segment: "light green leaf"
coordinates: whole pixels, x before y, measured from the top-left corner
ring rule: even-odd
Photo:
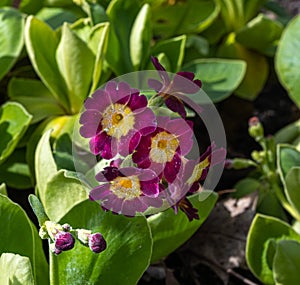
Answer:
[[[2,196],[7,196],[7,192],[5,183],[1,183],[3,184],[0,184],[0,194],[4,195]]]
[[[299,79],[300,75],[300,56],[299,52],[300,46],[300,16],[297,16],[290,22],[284,31],[281,38],[279,43],[278,48],[275,59],[275,67],[280,80],[283,85],[287,90],[292,100],[300,107],[300,83]]]
[[[15,148],[27,129],[31,121],[32,117],[24,108],[23,106],[18,103],[14,102],[8,102],[0,107],[0,131],[1,135],[0,146],[0,164],[13,152]]]
[[[93,75],[93,82],[92,87],[90,93],[94,92],[97,88],[103,71],[104,69],[104,60],[107,49],[108,41],[108,37],[110,25],[109,23],[103,23],[96,25],[91,31],[89,36],[88,45],[90,48],[94,53],[96,57],[94,66]]]
[[[298,120],[284,127],[277,132],[276,133],[274,137],[277,144],[282,143],[288,143],[292,144],[300,135],[300,120]]]
[[[174,210],[170,208],[164,212],[159,213],[149,217],[148,220],[151,230],[153,239],[153,250],[151,260],[152,263],[168,255],[185,242],[191,237],[206,219],[216,203],[218,195],[211,191],[205,190],[188,198],[196,209],[198,209],[200,219],[190,222],[184,213],[180,209],[177,215],[174,214]]]
[[[94,232],[101,232],[107,243],[107,249],[99,254],[92,253],[89,249],[77,242],[74,249],[57,256],[52,255],[51,260],[53,267],[52,276],[54,284],[67,285],[72,284],[116,284],[129,285],[136,284],[149,264],[151,253],[152,243],[150,231],[145,218],[141,216],[130,218],[125,217],[121,215],[115,215],[109,212],[104,212],[97,203],[89,201],[85,201],[73,208],[60,222],[72,224],[73,228],[85,228],[90,229]]]
[[[45,204],[46,200],[46,196],[47,184],[51,179],[57,172],[57,168],[53,157],[51,148],[50,143],[50,137],[52,130],[48,130],[48,131],[44,133],[39,142],[36,148],[35,157],[35,171],[38,195],[42,203]]]
[[[11,284],[20,285],[24,284],[29,285],[34,285],[34,279],[31,266],[30,259],[27,257],[21,256],[17,254],[9,253],[3,253],[0,257],[0,273],[1,271],[0,280],[0,284]]]
[[[260,183],[258,180],[253,178],[248,177],[243,179],[242,179],[239,181],[234,185],[234,189],[237,191],[233,193],[232,194],[231,196],[237,199],[238,199],[250,194],[259,189]]]
[[[177,35],[188,33],[198,33],[202,31],[208,27],[213,21],[217,16],[219,12],[219,6],[216,1],[194,0],[188,1],[177,1],[173,4],[167,3],[169,1],[163,1],[164,3],[161,1],[152,4],[153,1],[145,1],[151,3],[153,19],[154,32],[158,37],[168,38],[172,36]]]
[[[287,174],[285,178],[285,193],[287,198],[289,202],[298,212],[300,215],[300,167],[292,167],[287,173]]]
[[[22,15],[18,10],[11,8],[6,7],[0,9],[0,81],[4,76],[13,66],[22,50],[24,43],[23,37],[24,25],[24,19]]]
[[[284,181],[287,174],[291,168],[296,166],[300,166],[300,153],[296,148],[291,145],[283,144],[279,144],[281,145],[277,145],[277,162],[278,168],[282,177],[282,181],[283,179]]]
[[[203,89],[214,103],[223,100],[232,94],[233,92],[239,85],[243,79],[246,71],[246,62],[239,60],[213,59],[199,59],[186,64],[182,70],[194,72],[197,78],[201,80],[203,84]]]
[[[136,18],[131,31],[130,40],[130,55],[134,70],[139,70],[144,64],[146,59],[148,60],[150,48],[150,43],[152,39],[151,13],[150,5],[146,4],[141,8]]]
[[[13,253],[28,257],[30,260],[32,266],[35,284],[45,285],[49,284],[48,275],[48,267],[42,246],[42,243],[35,227],[27,216],[23,209],[18,205],[14,203],[7,197],[0,194],[0,218],[1,222],[0,241],[1,239],[0,248],[0,254],[5,253]],[[3,273],[1,269],[1,277]]]
[[[186,35],[182,35],[171,39],[160,41],[152,48],[151,53],[153,55],[157,55],[161,53],[163,53],[166,55],[170,62],[170,70],[166,70],[170,72],[175,72],[179,71],[183,61],[186,41]]]
[[[250,100],[254,100],[260,92],[264,86],[266,82],[269,71],[269,66],[265,57],[257,52],[246,48],[235,40],[235,34],[232,33],[228,36],[226,42],[219,47],[217,54],[220,57],[236,59],[240,59],[245,61],[247,65],[246,73],[243,80],[237,89],[236,88],[235,94],[242,98]]]
[[[55,54],[58,46],[59,40],[56,33],[44,22],[32,16],[29,16],[26,21],[25,30],[24,37],[25,35],[25,42],[28,54],[34,68],[37,73],[40,77],[43,82],[52,93],[59,102],[63,105],[66,110],[69,110],[69,103],[67,93],[67,88],[63,78],[60,73],[59,69],[57,65]]]
[[[14,78],[10,80],[8,87],[8,94],[11,99],[20,103],[24,106],[31,115],[33,115],[32,124],[44,119],[50,116],[61,115],[66,112],[60,104],[48,89],[44,85],[41,81],[32,79]]]
[[[87,190],[84,186],[80,180],[68,176],[68,171],[64,170],[59,170],[47,183],[46,187],[45,198],[43,205],[46,213],[50,220],[58,222],[62,217],[76,205],[88,198]]]
[[[88,95],[92,77],[95,59],[95,56],[86,44],[72,32],[67,23],[65,23],[62,28],[62,33],[61,40],[58,46],[56,54],[56,58],[58,65],[58,67],[66,82],[68,91],[68,97],[70,104],[72,113],[78,113],[80,110],[85,99]]]
[[[286,223],[276,218],[263,215],[257,214],[254,219],[251,225],[247,239],[246,250],[246,257],[248,265],[254,275],[260,279],[264,284],[274,284],[272,272],[269,267],[266,267],[267,261],[263,258],[263,254],[266,250],[268,240],[273,239],[277,240],[286,239],[291,239],[295,240],[300,241],[300,236]]]
[[[283,25],[279,22],[270,19],[263,14],[259,14],[256,18],[252,19],[246,26],[239,30],[236,34],[236,40],[247,48],[255,50],[269,56],[274,56],[277,43],[280,37],[283,30]],[[259,41],[257,40],[259,37]]]
[[[26,189],[33,188],[33,184],[31,178],[31,174],[29,170],[29,167],[25,159],[25,151],[27,151],[23,148],[21,149],[16,149],[8,158],[5,162],[0,165],[0,181],[4,182],[10,187],[16,189]]]
[[[273,264],[274,278],[277,285],[296,285],[300,284],[300,243],[295,241],[289,240],[282,240],[277,243],[276,253],[274,259]]]

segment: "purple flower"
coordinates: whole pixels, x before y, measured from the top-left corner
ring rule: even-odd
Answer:
[[[106,242],[102,235],[99,233],[93,233],[95,234],[90,234],[88,237],[88,244],[90,249],[95,253],[99,253],[105,250],[106,248]]]
[[[130,88],[128,84],[124,82],[117,83],[113,81],[106,83],[105,89],[99,89],[91,97],[86,100],[84,105],[86,110],[82,114],[79,121],[82,125],[80,129],[80,134],[86,138],[90,138],[90,148],[93,153],[109,160],[118,154],[125,156],[133,152],[139,142],[142,135],[146,135],[155,130],[156,126],[155,116],[151,109],[147,107],[148,102],[145,95],[139,95],[139,90]]]
[[[192,123],[184,120],[180,118],[171,120],[167,117],[157,117],[158,127],[153,133],[142,137],[140,143],[133,154],[132,159],[141,168],[149,168],[155,171],[157,175],[164,178],[169,183],[173,182],[180,169],[182,162],[181,157],[189,153],[193,144],[193,138]]]
[[[190,221],[192,221],[194,219],[199,219],[198,209],[193,207],[192,203],[185,197],[186,198],[182,198],[177,204],[173,206],[176,215],[178,212],[178,208],[185,213],[189,220]]]
[[[201,80],[194,80],[195,75],[191,72],[177,72],[172,81],[169,76],[164,67],[160,64],[158,59],[155,57],[151,57],[152,62],[154,66],[158,72],[162,82],[154,79],[149,79],[148,82],[149,87],[159,93],[156,95],[164,98],[166,106],[171,110],[180,114],[184,118],[186,117],[186,113],[183,102],[180,98],[180,95],[185,94],[193,94],[199,91],[202,85]]]
[[[63,232],[61,231],[56,234],[54,238],[55,238],[55,249],[58,251],[65,251],[69,250],[73,248],[75,243],[75,240],[71,233],[67,232]]]
[[[92,189],[89,196],[91,200],[101,200],[101,206],[104,208],[116,213],[121,213],[128,216],[134,216],[136,212],[145,212],[150,206],[157,207],[161,207],[162,201],[159,196],[160,190],[159,179],[155,173],[149,169],[141,169],[133,167],[120,168],[112,167],[106,167],[104,170],[96,175],[96,179],[103,184]]]

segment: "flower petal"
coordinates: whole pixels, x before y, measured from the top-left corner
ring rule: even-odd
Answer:
[[[156,127],[156,119],[155,115],[151,109],[147,108],[148,109],[143,110],[143,112],[136,114],[134,114],[135,118],[135,122],[134,127],[137,131],[143,130],[143,135],[146,135],[154,131]]]
[[[92,200],[102,200],[106,198],[111,193],[109,189],[110,185],[109,183],[105,183],[105,184],[98,186],[92,189],[89,194],[89,198]]]
[[[108,94],[104,90],[100,89],[98,89],[93,93],[92,97],[87,98],[84,104],[85,108],[88,110],[96,110],[99,112],[101,112],[105,110],[105,108],[111,104],[111,100]]]
[[[157,92],[161,91],[163,87],[163,84],[159,81],[155,79],[148,79],[148,84],[149,88],[155,90]]]
[[[182,164],[180,156],[176,153],[173,158],[171,162],[167,162],[165,167],[164,170],[164,176],[167,181],[167,182],[171,183],[175,180],[178,173]]]
[[[111,143],[111,138],[107,136],[108,135],[104,132],[102,132],[96,135],[97,136],[92,137],[89,143],[91,152],[96,155],[98,155],[103,149],[106,145],[110,145]]]
[[[128,107],[133,111],[143,111],[145,107],[146,107],[148,103],[147,99],[145,95],[132,94],[128,103],[127,104]]]
[[[199,91],[199,86],[193,82],[194,74],[189,72],[180,72],[175,75],[172,83],[172,87],[171,89],[174,93],[193,94]]]
[[[173,111],[177,113],[183,118],[185,119],[186,117],[186,110],[185,110],[183,102],[178,98],[174,96],[171,96],[165,100],[165,103],[168,108]]]

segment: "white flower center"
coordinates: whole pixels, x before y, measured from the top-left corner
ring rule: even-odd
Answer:
[[[122,104],[117,103],[113,104],[112,104],[106,108],[103,114],[103,118],[101,123],[104,131],[106,131],[108,135],[115,137],[119,139],[123,136],[127,135],[130,130],[133,129],[134,123],[135,123],[135,119],[133,113],[130,108]]]
[[[164,163],[169,162],[172,160],[179,145],[179,141],[178,140],[174,134],[167,133],[166,131],[163,131],[154,136],[151,141],[150,159],[154,162],[159,163]]]
[[[141,196],[142,192],[140,188],[140,184],[139,179],[135,176],[131,176],[127,177],[118,177],[114,179],[111,183],[111,185],[110,189],[118,198],[122,199],[131,200],[133,199]]]

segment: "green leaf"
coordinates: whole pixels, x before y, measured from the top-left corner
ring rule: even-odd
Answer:
[[[243,79],[246,71],[246,62],[239,60],[213,59],[199,59],[186,64],[182,70],[194,72],[197,78],[201,79],[203,85],[203,89],[207,94],[213,102],[218,102],[230,96],[233,92],[239,85]]]
[[[253,178],[248,177],[243,179],[242,179],[239,181],[234,185],[234,189],[237,191],[233,193],[232,194],[231,196],[237,199],[238,199],[250,194],[259,189],[260,183],[258,180]]]
[[[62,254],[58,256],[51,255],[53,267],[52,271],[54,284],[68,285],[71,284],[116,284],[129,285],[136,284],[149,264],[151,254],[152,242],[150,231],[145,218],[141,216],[130,218],[119,215],[115,215],[109,212],[104,212],[97,203],[89,201],[85,201],[74,207],[60,222],[72,224],[73,228],[85,228],[90,229],[94,232],[98,232],[102,233],[107,243],[107,247],[105,251],[99,254],[92,253],[89,249],[77,242],[73,250]]]
[[[7,7],[0,9],[0,81],[4,76],[12,67],[15,63],[21,52],[24,44],[23,36],[24,26],[24,19],[22,15],[18,10],[11,8]]]
[[[59,70],[64,78],[67,86],[68,94],[68,99],[70,103],[72,113],[78,113],[80,110],[85,99],[89,94],[89,90],[92,79],[93,70],[94,68],[95,56],[89,48],[70,28],[66,22],[62,28],[62,33],[61,40],[57,48],[56,57]]]
[[[296,285],[300,284],[300,277],[299,273],[300,269],[300,243],[295,241],[287,240],[282,240],[277,243],[276,253],[275,255],[273,264],[274,278],[277,285]]]
[[[58,46],[59,40],[56,33],[45,23],[32,16],[29,16],[26,21],[25,28],[25,34],[24,32],[26,46],[29,57],[35,70],[43,82],[59,102],[63,105],[66,110],[69,110],[69,104],[66,85],[57,65],[55,54]]]
[[[275,135],[275,140],[277,144],[282,143],[288,143],[292,144],[300,135],[300,120],[298,120],[284,127],[278,131]]]
[[[291,168],[296,166],[300,166],[300,152],[294,147],[290,145],[280,144],[281,145],[277,145],[277,162],[278,168],[280,171],[281,176],[282,174],[282,178],[284,181],[287,174]]]
[[[167,57],[170,62],[170,68],[169,72],[178,72],[182,64],[184,57],[185,46],[186,40],[186,35],[182,35],[171,39],[160,41],[152,48],[151,53],[153,55],[157,55],[161,53],[164,53]]]
[[[300,16],[297,16],[291,21],[286,28],[283,33],[280,41],[278,45],[278,48],[275,59],[275,67],[280,80],[283,85],[287,90],[292,100],[300,107],[300,83],[299,79],[300,75],[300,54],[299,56],[300,42],[299,32],[300,28]]]
[[[18,205],[14,203],[8,198],[0,194],[0,218],[1,222],[0,241],[1,239],[0,248],[0,254],[9,252],[28,257],[32,265],[35,282],[35,284],[49,284],[48,278],[48,267],[43,250],[41,241],[35,227],[27,216],[23,209]],[[1,269],[1,277],[3,273]]]
[[[268,240],[273,239],[277,240],[284,239],[291,239],[295,240],[300,241],[300,236],[286,223],[276,218],[263,215],[257,214],[254,219],[251,225],[247,239],[246,250],[246,257],[248,265],[251,270],[255,276],[259,278],[264,284],[274,284],[272,272],[270,269],[266,267],[266,260],[262,258],[263,254],[266,250]]]
[[[292,167],[287,173],[287,174],[285,178],[285,193],[288,200],[291,205],[300,213],[300,167]]]
[[[18,103],[12,102],[8,102],[0,107],[0,131],[1,135],[0,146],[0,164],[12,153],[20,140],[27,129],[31,121],[32,117],[24,108],[23,106]]]
[[[91,31],[89,37],[88,44],[90,48],[94,53],[96,57],[94,66],[93,75],[93,82],[92,87],[90,93],[94,92],[97,88],[103,71],[104,69],[104,60],[107,49],[108,43],[108,38],[109,30],[110,26],[109,23],[103,23],[96,25]]]
[[[56,174],[49,179],[47,183],[46,188],[43,205],[47,214],[51,221],[55,221],[57,222],[69,211],[76,205],[88,198],[88,194],[87,190],[84,186],[81,181],[72,177],[68,176],[68,171],[64,170],[59,170]]]
[[[48,131],[44,133],[39,142],[36,148],[35,157],[35,171],[37,187],[37,192],[40,199],[44,206],[46,200],[46,196],[47,184],[51,179],[57,172],[57,168],[53,157],[51,148],[50,143],[50,136],[52,130],[48,130]]]
[[[219,5],[217,5],[216,1],[194,0],[190,0],[186,1],[177,1],[173,4],[166,3],[169,1],[157,1],[157,3],[150,3],[154,1],[145,1],[152,4],[152,10],[154,31],[155,35],[160,37],[167,38],[177,35],[188,33],[198,33],[202,31],[208,27],[214,20],[218,16],[219,10]]]
[[[235,34],[232,33],[228,36],[226,41],[218,48],[217,56],[226,58],[239,59],[244,60],[247,64],[246,73],[243,80],[237,90],[236,88],[235,94],[242,98],[250,100],[254,100],[260,92],[264,86],[266,82],[269,71],[269,66],[265,57],[262,55],[252,50],[246,48],[235,40]]]
[[[0,184],[0,194],[4,195],[2,196],[7,196],[7,192],[5,183],[1,183],[3,184]]]
[[[20,5],[19,7],[20,11],[21,11],[26,14],[36,14],[43,6],[43,1],[39,0],[22,0],[21,2],[20,0]]]
[[[19,284],[34,285],[34,279],[31,266],[30,259],[27,257],[21,256],[17,254],[9,253],[3,253],[0,257],[0,269],[1,273],[0,278],[0,284],[13,284],[17,285]]]
[[[26,161],[25,156],[25,151],[26,153],[25,147],[21,149],[16,149],[8,158],[5,162],[0,165],[0,181],[4,182],[10,187],[16,189],[27,189],[35,187],[32,182],[29,167]]]
[[[33,117],[31,124],[35,123],[44,119],[51,116],[60,115],[66,112],[49,90],[45,86],[41,81],[32,79],[14,78],[10,80],[8,87],[8,94],[11,99],[18,102],[22,104]]]
[[[256,18],[252,19],[246,26],[239,30],[236,34],[236,40],[247,48],[255,50],[269,56],[274,56],[277,43],[280,37],[283,30],[283,25],[276,21],[270,19],[263,14],[259,14]],[[259,38],[259,41],[256,40]]]
[[[190,222],[182,211],[179,211],[177,215],[174,214],[174,210],[170,208],[164,212],[159,213],[149,217],[148,220],[151,230],[153,239],[153,250],[151,260],[152,263],[168,255],[185,242],[191,237],[206,219],[216,203],[218,195],[211,191],[205,190],[188,198],[196,209],[198,209],[200,219]]]
[[[141,8],[136,18],[131,31],[130,40],[130,55],[134,70],[139,70],[143,65],[146,59],[148,60],[150,48],[150,43],[152,39],[151,13],[150,5],[146,4]]]

